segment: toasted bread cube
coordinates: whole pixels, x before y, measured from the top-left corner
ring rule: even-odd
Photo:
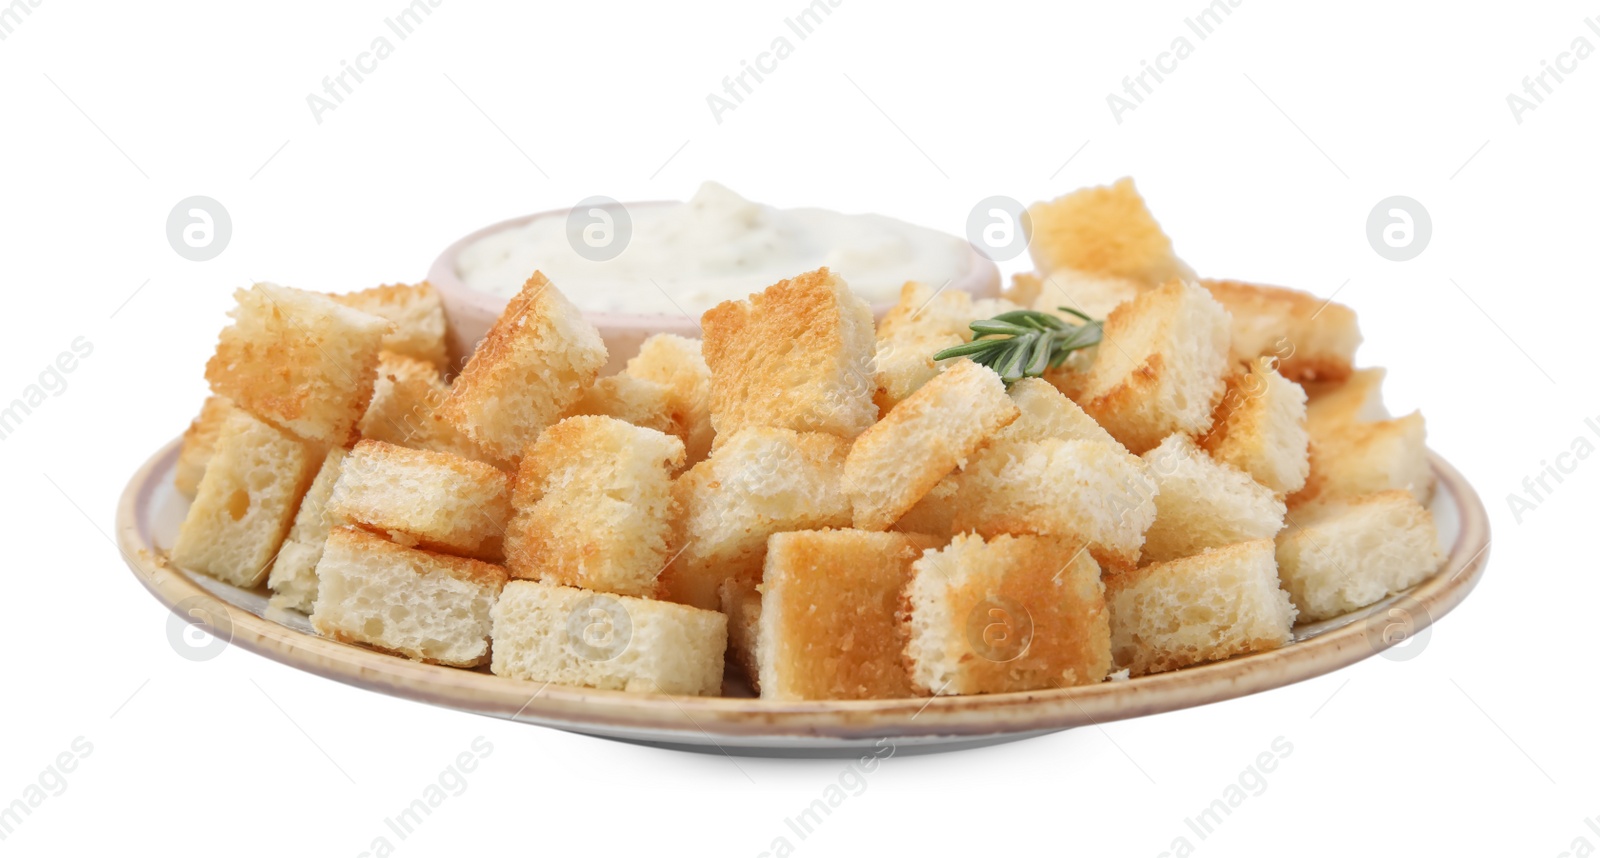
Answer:
[[[498,559],[510,512],[508,475],[493,466],[446,453],[411,449],[376,441],[360,441],[345,460],[326,508],[329,512],[363,528],[381,533],[400,545],[483,559]]]
[[[703,314],[704,356],[711,373],[710,409],[719,441],[746,427],[770,427],[830,433],[846,439],[855,438],[878,418],[872,398],[876,385],[873,377],[874,331],[870,307],[826,267],[778,283],[744,301],[726,301]]]
[[[199,414],[184,433],[175,470],[174,482],[177,489],[184,496],[193,500],[206,467],[215,450],[216,441],[234,407],[227,397],[213,395],[206,398]]]
[[[921,499],[896,522],[892,529],[901,532],[925,534],[948,539],[955,534],[954,521],[960,502],[959,495],[962,475],[958,472],[946,476],[926,493]],[[982,456],[986,451],[980,451],[977,455]]]
[[[1142,560],[1155,563],[1196,555],[1207,549],[1275,536],[1283,526],[1286,504],[1269,488],[1256,482],[1250,475],[1230,465],[1215,461],[1188,436],[1176,434],[1142,456],[1157,485],[1155,521],[1146,533]]]
[[[1083,188],[1048,202],[1036,202],[1028,208],[1029,252],[1039,272],[1048,275],[1065,269],[1093,275],[1126,278],[1153,288],[1172,279],[1193,277],[1193,272],[1175,256],[1171,242],[1152,215],[1131,179],[1125,177],[1108,186]]]
[[[635,357],[629,359],[624,370],[624,374],[644,381],[653,382],[666,388],[674,424],[680,429],[686,449],[686,462],[691,465],[705,459],[709,454],[715,432],[712,426],[709,403],[711,375],[701,350],[701,341],[670,334],[656,334],[646,339]]]
[[[1073,308],[1095,319],[1105,319],[1112,310],[1152,287],[1140,281],[1125,277],[1094,274],[1064,269],[1042,277],[1039,294],[1030,305],[1032,309],[1064,317],[1061,307]]]
[[[597,329],[539,272],[535,272],[493,325],[460,374],[438,414],[501,462],[512,462],[546,428],[555,423],[597,377],[608,356]]]
[[[1342,379],[1351,373],[1355,351],[1362,340],[1355,313],[1350,308],[1297,290],[1222,280],[1204,280],[1203,285],[1229,312],[1232,322],[1232,351],[1239,360],[1248,360],[1263,356],[1276,357],[1279,361],[1278,371],[1289,380],[1300,382],[1324,379]]]
[[[1018,417],[1020,411],[1007,395],[1004,383],[994,371],[966,359],[956,362],[893,409],[887,416],[856,438],[845,461],[842,487],[851,500],[855,527],[866,530],[886,530],[946,475],[965,463],[981,443]]]
[[[439,415],[438,410],[449,396],[449,390],[436,367],[429,363],[392,352],[381,352],[377,379],[372,399],[358,427],[363,438],[415,449],[446,453],[498,465],[498,461]]]
[[[1296,611],[1288,595],[1279,586],[1272,539],[1261,539],[1208,550],[1202,554],[1120,572],[1106,577],[1106,601],[1110,611],[1112,648],[1116,665],[1140,676],[1277,648],[1291,642]]]
[[[568,411],[566,416],[608,416],[640,427],[647,428],[685,440],[685,429],[677,421],[671,402],[670,391],[661,384],[624,374],[618,374],[600,379],[584,390],[578,401]]]
[[[912,578],[906,589],[908,640],[905,653],[912,685],[920,694],[947,695],[1025,691],[1098,683],[1106,677],[1111,665],[1110,632],[1099,568],[1082,542],[1050,538],[1000,536],[987,541],[972,535],[958,535],[943,549],[925,551],[912,565]]]
[[[1291,508],[1313,501],[1352,497],[1395,489],[1407,490],[1424,506],[1432,499],[1435,481],[1427,453],[1425,420],[1419,411],[1399,418],[1363,423],[1316,424],[1311,427],[1310,473],[1305,487],[1288,500]]]
[[[1228,367],[1229,325],[1227,312],[1202,289],[1179,281],[1144,293],[1115,309],[1105,323],[1104,340],[1097,350],[1078,401],[1091,416],[1128,449],[1137,454],[1149,450],[1175,431],[1198,435],[1210,428],[1214,404],[1222,396]]]
[[[935,289],[916,282],[907,282],[902,288],[898,301],[878,324],[873,365],[876,385],[874,399],[881,416],[939,374],[940,364],[931,357],[943,349],[970,341],[972,334],[969,325],[975,317],[970,293],[955,289]]]
[[[663,598],[713,610],[718,606],[718,592],[724,579],[737,578],[753,583],[759,580],[769,535],[782,531],[851,526],[851,502],[840,486],[849,443],[833,435],[769,428],[751,428],[722,440],[710,458],[678,476],[672,492],[683,510],[684,541],[682,551],[663,576]]]
[[[342,446],[354,441],[357,424],[370,401],[382,341],[393,327],[387,320],[341,305],[325,295],[263,283],[235,293],[238,304],[230,313],[235,322],[221,332],[216,352],[207,363],[206,377],[214,393],[228,397],[239,407],[302,438],[325,445]]]
[[[1290,526],[1278,536],[1276,552],[1280,579],[1299,612],[1301,621],[1319,621],[1354,611],[1419,583],[1438,569],[1443,560],[1432,516],[1408,491],[1393,490],[1295,509]]]
[[[1383,368],[1368,368],[1354,371],[1347,377],[1338,381],[1308,382],[1303,386],[1308,396],[1307,409],[1307,423],[1313,426],[1331,427],[1339,424],[1381,421],[1389,417],[1382,398],[1382,385],[1386,372]]]
[[[719,611],[704,610],[669,602],[598,593],[541,582],[520,580],[509,582],[493,609],[493,657],[490,668],[494,674],[523,680],[639,692],[691,695],[715,695],[721,692],[727,636],[727,617]]]
[[[1309,470],[1309,435],[1306,425],[1306,394],[1300,386],[1283,378],[1273,367],[1271,358],[1260,358],[1230,374],[1225,392],[1213,415],[1212,428],[1198,443],[1216,460],[1236,467],[1280,495],[1292,494],[1304,486]]]
[[[1002,289],[1001,297],[1023,306],[1033,306],[1043,293],[1043,276],[1035,272],[1017,272],[1012,275],[1012,282],[1010,286]]]
[[[728,649],[727,654],[743,675],[754,692],[760,693],[760,670],[761,656],[759,636],[762,596],[756,585],[743,580],[729,578],[723,581],[720,591],[720,611],[727,616]]]
[[[1025,378],[1011,384],[1008,395],[1019,410],[1019,418],[994,434],[993,443],[1040,441],[1050,439],[1098,441],[1115,447],[1122,447],[1112,436],[1080,407],[1046,380],[1039,378]]]
[[[305,442],[236,408],[228,417],[172,549],[174,564],[242,588],[254,588],[262,582],[292,523],[299,502],[313,480],[318,459]]]
[[[1098,561],[1120,565],[1138,562],[1146,531],[1156,518],[1156,486],[1144,462],[1119,447],[1100,442],[1054,438],[1031,442],[1015,442],[993,445],[961,472],[953,529],[958,532],[973,531],[984,535],[1025,534],[1078,538],[1089,541]]]
[[[267,582],[274,595],[271,601],[274,607],[310,613],[315,603],[317,591],[316,569],[335,518],[327,514],[327,504],[338,478],[347,450],[335,447],[329,450],[300,504],[289,533],[270,569]]]
[[[446,319],[441,298],[428,282],[415,285],[385,285],[346,294],[331,296],[339,303],[390,321],[395,327],[383,340],[382,349],[428,363],[438,369],[445,369],[448,362],[445,343]]]
[[[516,478],[512,501],[515,511],[506,542],[507,566],[513,576],[641,597],[655,595],[665,567],[680,548],[679,508],[672,495],[672,475],[684,464],[684,445],[675,437],[603,416],[578,416],[564,419],[541,434],[524,455]]]
[[[331,530],[316,569],[318,592],[310,620],[319,634],[347,643],[362,644],[416,660],[458,667],[475,667],[488,661],[491,609],[508,578],[501,567],[478,561],[400,546],[361,529],[341,526]]]
[[[913,690],[901,657],[908,642],[908,629],[897,616],[914,561],[938,542],[925,536],[855,530],[781,532],[770,537],[761,588],[758,632],[759,686],[763,699],[790,700],[870,699],[912,696]]]

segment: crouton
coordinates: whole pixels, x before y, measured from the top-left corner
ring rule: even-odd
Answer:
[[[937,483],[893,525],[892,530],[910,533],[916,533],[945,538],[955,535],[954,520],[959,505],[960,473],[956,472],[946,476]]]
[[[393,323],[394,328],[383,340],[382,348],[429,364],[440,370],[447,368],[448,361],[445,342],[446,319],[441,298],[428,282],[413,285],[385,285],[350,293],[330,296],[337,302],[369,314],[383,318]]]
[[[957,532],[973,531],[984,535],[1025,534],[1079,538],[1090,542],[1097,561],[1121,565],[1137,563],[1147,530],[1156,517],[1156,486],[1144,462],[1122,449],[1099,441],[1050,439],[992,445],[960,473],[956,509],[951,527]]]
[[[325,445],[342,446],[354,441],[356,426],[371,397],[381,342],[393,326],[385,320],[341,305],[324,295],[263,283],[235,293],[237,305],[230,313],[235,322],[221,332],[216,352],[207,363],[206,376],[214,393],[228,397],[243,410],[305,439]]]
[[[1224,394],[1213,414],[1212,427],[1198,442],[1214,459],[1238,468],[1280,495],[1292,494],[1304,486],[1309,470],[1309,435],[1306,426],[1306,394],[1300,386],[1285,379],[1274,370],[1272,358],[1260,358],[1237,369],[1229,376]]]
[[[759,687],[763,699],[790,700],[870,699],[912,696],[912,688],[902,658],[909,630],[897,616],[913,562],[936,540],[916,535],[848,530],[780,532],[769,539],[762,582],[758,625]]]
[[[508,578],[502,568],[487,563],[404,547],[353,527],[336,527],[330,532],[316,570],[318,592],[310,620],[317,633],[346,643],[361,644],[421,661],[459,667],[475,667],[489,660],[491,609]]]
[[[876,386],[873,377],[874,332],[871,312],[867,304],[825,267],[776,284],[746,300],[725,302],[703,314],[704,356],[711,372],[710,409],[719,441],[743,428],[761,426],[825,432],[851,440],[878,419],[872,397]]]
[[[1260,539],[1209,550],[1201,554],[1108,575],[1105,582],[1114,664],[1136,676],[1168,671],[1243,654],[1272,650],[1291,642],[1296,611],[1288,595],[1279,586],[1272,539]]]
[[[1214,405],[1222,395],[1228,365],[1228,313],[1201,288],[1179,282],[1173,282],[1144,293],[1114,310],[1105,323],[1104,334],[1078,400],[1083,409],[1133,453],[1143,453],[1175,431],[1198,435],[1210,428]]]
[[[1345,498],[1395,489],[1407,490],[1424,506],[1431,500],[1435,486],[1435,480],[1427,454],[1425,420],[1419,411],[1399,418],[1365,423],[1320,423],[1311,425],[1310,471],[1305,487],[1289,499],[1289,506],[1293,508],[1312,501]]]
[[[627,595],[650,596],[656,593],[663,570],[680,548],[679,508],[672,495],[672,474],[684,464],[685,448],[678,438],[605,416],[577,416],[564,419],[541,434],[522,458],[511,499],[515,512],[506,538],[507,567],[513,576]]]
[[[622,373],[600,379],[583,391],[579,399],[567,411],[565,416],[607,416],[638,426],[650,429],[685,440],[685,428],[678,423],[671,402],[670,390],[661,384]]]
[[[410,449],[377,441],[359,442],[341,465],[340,473],[326,507],[329,512],[363,528],[378,532],[401,545],[489,560],[498,560],[510,510],[507,474],[490,465],[445,453]]]
[[[1149,562],[1162,562],[1198,554],[1204,550],[1274,536],[1283,526],[1286,504],[1269,488],[1256,482],[1250,475],[1230,465],[1215,461],[1188,436],[1175,434],[1142,456],[1157,486],[1155,520],[1146,533],[1142,560]]]
[[[447,453],[478,461],[500,464],[478,445],[440,417],[438,410],[448,397],[449,391],[436,367],[429,363],[392,352],[381,352],[377,378],[372,399],[358,426],[362,438],[416,449]]]
[[[911,580],[907,586],[903,619],[907,627],[906,661],[912,686],[921,694],[946,695],[1024,691],[1100,683],[1111,667],[1110,632],[1099,568],[1081,542],[1049,538],[1001,536],[988,541],[973,535],[959,535],[944,549],[927,551],[912,564]]]
[[[1201,283],[1228,311],[1231,318],[1232,351],[1240,361],[1271,355],[1279,360],[1278,371],[1286,378],[1296,382],[1329,379],[1342,379],[1350,374],[1355,352],[1362,339],[1354,311],[1347,307],[1297,290],[1225,280],[1206,280]]]
[[[206,466],[214,452],[216,440],[234,407],[227,397],[213,395],[206,398],[199,414],[184,433],[175,469],[175,486],[182,495],[192,499],[195,495]]]
[[[493,654],[490,669],[496,675],[523,680],[639,692],[692,695],[715,695],[721,691],[727,635],[727,618],[723,613],[667,602],[598,593],[541,582],[519,580],[508,583],[493,609]]]
[[[1151,288],[1141,282],[1124,277],[1090,274],[1069,270],[1059,270],[1043,277],[1039,294],[1030,305],[1032,309],[1065,317],[1062,307],[1074,309],[1096,319],[1105,319],[1112,310]]]
[[[710,389],[710,371],[702,354],[700,341],[670,334],[655,334],[645,340],[636,356],[628,360],[624,373],[629,376],[661,385],[667,390],[669,406],[674,423],[679,429],[686,448],[686,462],[691,465],[704,459],[709,453],[715,433],[711,420],[709,403]]]
[[[274,607],[298,611],[309,614],[313,608],[317,592],[316,569],[335,518],[326,515],[326,506],[338,478],[342,463],[348,452],[342,448],[332,448],[327,454],[300,503],[290,530],[271,567],[267,580],[268,587],[274,594],[271,601]]]
[[[916,282],[908,282],[902,288],[899,299],[879,323],[873,364],[876,387],[873,399],[881,414],[886,414],[923,385],[939,374],[941,362],[935,362],[932,356],[941,350],[970,341],[972,334],[969,325],[975,317],[970,294],[956,289],[937,290]]]
[[[996,432],[993,438],[994,445],[1009,442],[1039,441],[1050,439],[1096,441],[1120,448],[1120,444],[1102,427],[1079,406],[1043,378],[1024,378],[1010,385],[1008,394],[1019,411],[1018,419]]]
[[[852,502],[854,526],[866,530],[885,530],[907,511],[943,477],[966,463],[968,457],[990,436],[1016,419],[1020,411],[1007,395],[1004,383],[994,371],[968,360],[956,361],[888,413],[883,419],[856,438],[845,461],[842,486]]]
[[[562,415],[597,377],[608,356],[598,331],[541,273],[535,272],[499,317],[455,381],[447,400],[437,413],[502,463],[514,461],[529,443]]]
[[[705,608],[716,609],[722,580],[733,577],[752,582],[759,580],[769,535],[781,531],[851,526],[851,502],[840,486],[849,443],[833,435],[769,428],[751,428],[722,439],[710,458],[678,476],[672,491],[683,511],[684,541],[682,551],[663,576],[663,598]]]
[[[172,549],[171,561],[181,568],[202,573],[240,588],[254,588],[262,582],[292,523],[299,502],[313,480],[319,457],[300,439],[237,409],[227,418]]]
[[[1048,202],[1036,202],[1027,209],[1029,251],[1037,269],[1045,276],[1067,270],[1108,277],[1127,278],[1153,288],[1174,278],[1193,278],[1193,271],[1175,256],[1171,241],[1155,221],[1131,178],[1123,178],[1108,186],[1083,188]]]
[[[757,586],[746,581],[731,578],[723,581],[719,594],[721,612],[727,616],[728,647],[727,654],[743,675],[753,691],[760,693],[759,668],[762,658],[759,643],[759,631],[762,597]]]
[[[1299,507],[1292,513],[1290,526],[1278,535],[1276,552],[1280,578],[1304,622],[1320,621],[1354,611],[1418,584],[1438,569],[1443,560],[1432,515],[1406,491],[1391,490],[1373,494]]]
[[[1307,423],[1314,426],[1331,426],[1348,423],[1381,421],[1389,417],[1382,398],[1382,385],[1386,372],[1381,368],[1368,368],[1354,371],[1346,378],[1338,381],[1308,382],[1303,385],[1308,397],[1307,408]]]
[[[1007,288],[1002,289],[1001,297],[1023,306],[1033,306],[1043,293],[1043,278],[1040,274],[1033,272],[1018,272],[1013,274],[1011,285]]]

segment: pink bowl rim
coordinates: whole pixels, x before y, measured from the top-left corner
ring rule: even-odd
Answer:
[[[576,207],[571,206],[509,218],[475,230],[447,246],[431,264],[427,280],[435,289],[477,309],[498,316],[509,299],[475,289],[467,285],[457,273],[456,260],[465,248],[493,234],[520,227],[539,219],[569,215]],[[967,267],[945,287],[966,291],[979,298],[997,297],[1001,292],[1000,272],[995,262],[967,241],[969,260]],[[699,317],[688,314],[620,313],[605,311],[584,311],[585,315],[599,325],[609,327],[659,327],[662,319],[674,319],[681,315],[689,316],[698,327]],[[621,201],[617,204],[628,209],[654,206],[682,204],[677,200],[647,200],[634,202]],[[894,300],[871,305],[875,315],[880,315],[895,304]],[[934,230],[955,238],[960,237]]]

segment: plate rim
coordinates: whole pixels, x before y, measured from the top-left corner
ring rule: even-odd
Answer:
[[[157,449],[133,474],[120,496],[116,517],[117,544],[127,565],[142,585],[174,614],[251,653],[359,688],[447,708],[572,731],[633,740],[646,739],[717,745],[722,740],[744,745],[784,746],[861,742],[889,737],[917,741],[1038,733],[1162,713],[1236,698],[1310,679],[1374,656],[1403,640],[1373,635],[1373,619],[1388,616],[1395,602],[1403,599],[1421,615],[1410,617],[1412,634],[1418,633],[1455,608],[1473,590],[1486,568],[1491,538],[1487,514],[1479,496],[1461,473],[1430,449],[1427,456],[1440,485],[1455,501],[1461,527],[1439,570],[1416,586],[1342,618],[1343,624],[1276,650],[1134,679],[1039,691],[887,700],[782,702],[749,698],[706,697],[613,691],[526,681],[418,662],[299,632],[235,606],[200,586],[165,560],[144,526],[143,512],[175,462],[182,436]]]

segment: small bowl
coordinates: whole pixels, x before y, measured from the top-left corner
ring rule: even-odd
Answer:
[[[452,367],[459,370],[504,309],[509,299],[470,288],[457,274],[456,260],[463,250],[484,237],[547,217],[567,217],[571,208],[526,215],[484,227],[456,241],[444,250],[429,269],[428,280],[441,296],[448,321],[448,345]],[[681,314],[628,314],[605,312],[585,312],[585,317],[599,330],[608,350],[609,360],[601,374],[608,375],[620,371],[628,359],[637,354],[641,343],[655,333],[670,333],[695,338],[702,336],[698,317]],[[989,258],[972,248],[968,267],[945,288],[965,291],[978,298],[996,297],[1000,290],[999,270]],[[679,204],[675,201],[652,201],[622,204],[628,209]],[[875,318],[880,318],[893,306],[893,302],[872,305]]]

